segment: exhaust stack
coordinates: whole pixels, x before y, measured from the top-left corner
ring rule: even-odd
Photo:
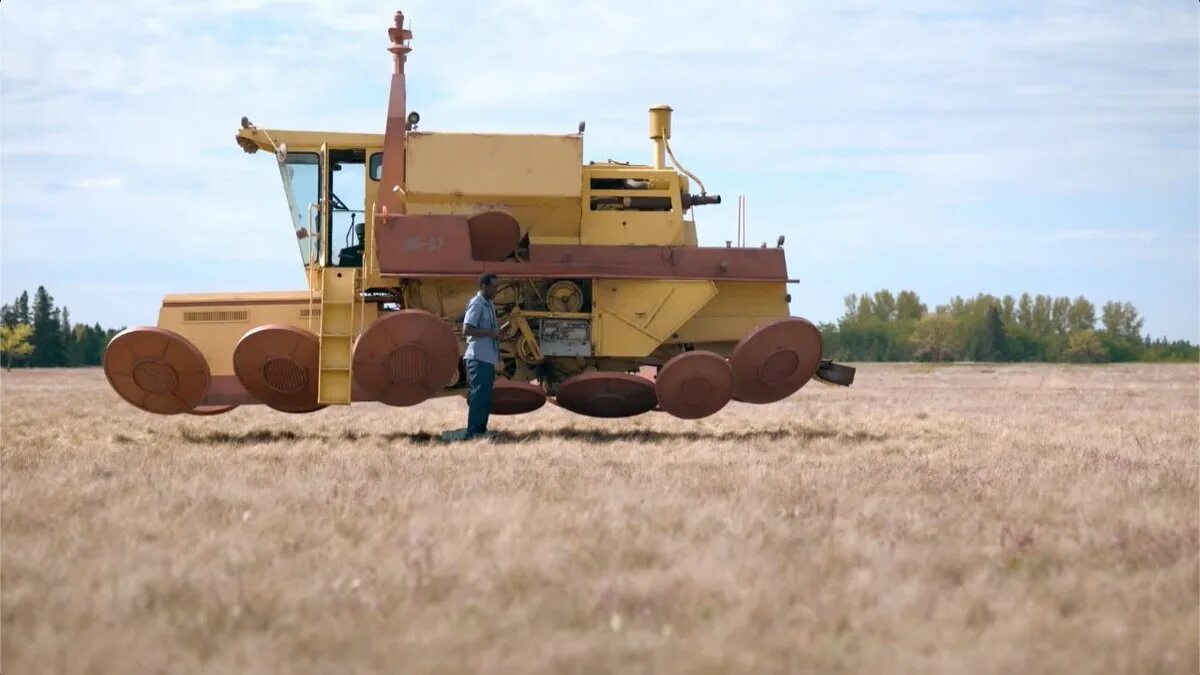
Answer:
[[[671,136],[671,116],[673,109],[668,105],[660,104],[650,107],[649,112],[649,137],[654,143],[655,148],[653,165],[655,169],[662,169],[666,168],[665,162],[666,142]]]

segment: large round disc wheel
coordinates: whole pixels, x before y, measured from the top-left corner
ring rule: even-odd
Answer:
[[[731,400],[734,386],[733,370],[724,358],[712,352],[702,351],[693,351],[677,355],[671,359],[660,369],[655,381],[655,387],[659,403],[662,410],[682,419],[698,419],[714,414],[722,409]]]
[[[782,400],[800,389],[813,376],[821,359],[822,341],[819,331],[813,324],[802,318],[791,317],[773,321],[755,330],[736,345],[729,360],[734,374],[734,398],[744,402],[762,404]]]
[[[634,374],[603,372],[587,372],[567,379],[558,386],[556,400],[559,406],[581,415],[604,418],[632,417],[653,410],[657,405],[654,383]]]
[[[238,379],[251,395],[273,409],[291,413],[312,412],[324,406],[318,405],[319,337],[308,331],[287,325],[264,325],[251,330],[244,335],[235,348],[233,356],[234,371]]]
[[[145,411],[160,414],[179,414],[197,407],[207,394],[210,384],[210,372],[203,354],[187,339],[173,332],[155,327],[136,327],[121,332],[110,341],[103,358],[103,369],[110,384],[117,393],[129,403]]]
[[[420,310],[401,310],[376,320],[356,341],[353,353],[353,372],[355,381],[367,398],[395,406],[411,406],[422,402],[449,384],[453,379],[459,358],[458,343],[449,324],[433,314]]]

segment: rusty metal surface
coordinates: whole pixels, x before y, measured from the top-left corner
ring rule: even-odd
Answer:
[[[243,336],[235,348],[233,358],[235,375],[249,394],[271,408],[285,412],[309,412],[321,408],[317,403],[317,392],[319,361],[319,338],[311,332],[295,327],[280,325],[266,325],[252,329]]]
[[[528,262],[490,262],[473,259],[468,219],[462,216],[446,215],[408,215],[383,218],[377,228],[376,241],[380,273],[385,276],[473,276],[490,271],[504,277],[583,277],[669,279],[698,279],[750,281],[787,281],[786,256],[781,248],[744,249],[644,246],[530,245]]]
[[[459,356],[457,341],[449,324],[433,314],[420,310],[402,310],[377,319],[357,340],[354,347],[352,371],[355,383],[366,398],[397,406],[410,406],[422,402],[446,386],[453,377]]]
[[[522,236],[519,224],[511,215],[497,211],[489,211],[470,217],[467,222],[472,259],[483,261],[503,261],[515,251],[520,242]]]
[[[129,403],[145,411],[160,414],[178,414],[193,409],[202,402],[210,386],[210,374],[207,362],[201,352],[187,339],[173,332],[155,327],[136,327],[121,332],[109,343],[103,358],[103,370],[110,384],[117,393]]]
[[[490,413],[500,415],[517,415],[532,412],[542,407],[547,402],[547,397],[540,387],[531,383],[511,380],[504,378],[497,378],[494,384],[493,393],[493,404]],[[467,399],[467,390],[462,390],[461,395]]]
[[[786,398],[806,384],[816,371],[822,352],[822,340],[818,329],[807,320],[795,316],[769,322],[742,339],[734,349],[730,359],[734,375],[734,399],[750,403],[770,403]]]
[[[556,401],[559,406],[581,415],[604,418],[632,417],[651,411],[658,405],[654,384],[645,378],[628,373],[588,372],[569,378],[560,384],[557,391]]]
[[[401,191],[405,183],[407,118],[405,65],[407,55],[411,50],[407,43],[412,37],[411,31],[404,28],[404,15],[400,12],[396,12],[393,26],[388,29],[390,45],[388,50],[393,56],[393,74],[391,79],[384,139],[384,146],[378,202],[384,211],[393,214],[404,213],[406,207]],[[401,190],[394,190],[398,185]]]
[[[726,359],[712,352],[700,351],[691,351],[672,357],[660,370],[654,382],[660,408],[671,415],[684,419],[698,419],[714,414],[722,409],[732,398],[734,383],[733,369]]]
[[[237,404],[228,404],[224,405],[201,405],[186,412],[189,414],[199,416],[211,416],[223,414],[231,411],[239,407]]]

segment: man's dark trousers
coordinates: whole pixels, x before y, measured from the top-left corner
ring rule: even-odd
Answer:
[[[487,425],[492,405],[493,387],[495,376],[495,365],[475,359],[465,359],[469,387],[467,435],[481,435],[487,431]]]

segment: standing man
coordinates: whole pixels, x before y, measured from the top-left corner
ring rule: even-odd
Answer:
[[[498,287],[496,274],[486,273],[479,278],[479,291],[468,303],[464,318],[463,331],[467,344],[464,356],[469,388],[468,408],[467,439],[477,438],[485,435],[492,402],[492,396],[496,368],[499,361],[499,347],[498,342],[499,330],[493,301]]]

